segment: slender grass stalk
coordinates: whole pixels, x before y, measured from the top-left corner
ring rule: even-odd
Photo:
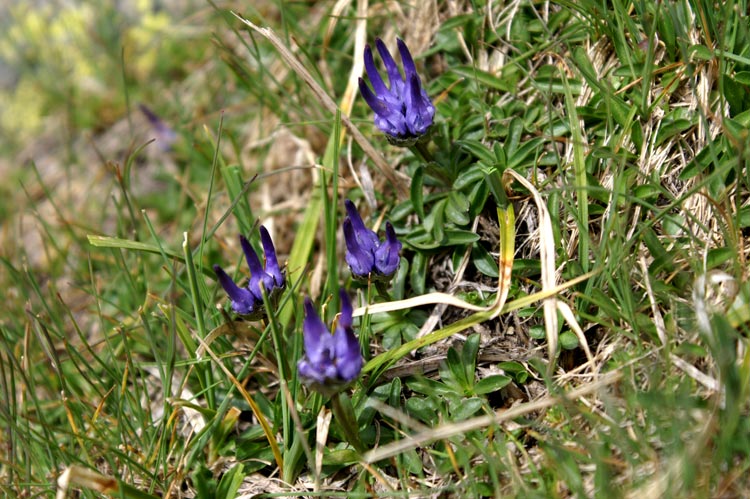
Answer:
[[[346,396],[340,393],[336,393],[331,398],[332,409],[336,420],[344,433],[348,443],[352,445],[359,454],[363,454],[366,450],[360,439],[358,424],[348,397],[344,400],[341,399]]]
[[[341,126],[341,112],[337,110],[330,142],[333,147],[332,154],[323,159],[330,160],[330,163],[324,162],[320,172],[321,178],[320,186],[322,190],[321,195],[323,202],[323,214],[325,222],[325,235],[327,270],[326,293],[331,299],[329,310],[339,310],[338,290],[339,284],[339,260],[337,251],[338,207],[339,165]],[[330,187],[327,178],[326,171],[331,171]],[[330,198],[328,193],[330,189]]]
[[[200,293],[192,255],[188,242],[188,235],[185,231],[183,234],[183,251],[191,292],[191,300],[195,316],[198,336],[201,340],[207,337],[207,331],[203,314],[203,304]],[[210,366],[205,366],[200,364],[196,364],[196,368],[200,374],[202,385],[205,392],[208,408],[215,409],[214,385],[213,376]]]
[[[584,138],[575,104],[567,77],[564,71],[560,71],[565,93],[565,102],[567,118],[570,126],[573,149],[573,163],[578,214],[578,224],[582,227],[586,227],[589,222],[589,207],[588,184],[585,161]],[[578,232],[578,260],[584,272],[588,272],[590,266],[589,261],[589,237],[587,232]]]

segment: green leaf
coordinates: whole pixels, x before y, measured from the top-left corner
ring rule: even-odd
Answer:
[[[447,202],[445,206],[445,215],[448,220],[456,225],[466,225],[470,223],[469,212],[470,204],[465,195],[457,191],[452,191],[447,199]]]
[[[609,85],[604,80],[600,79],[589,58],[587,51],[582,47],[577,47],[573,52],[573,59],[582,75],[586,80],[588,84],[597,89],[603,94],[603,99],[608,105],[614,119],[619,125],[624,127],[628,126],[628,116],[630,108],[619,95],[616,95]]]
[[[706,259],[706,267],[709,269],[713,269],[734,258],[737,258],[736,252],[731,248],[725,247],[720,248],[714,248],[708,251]]]
[[[129,250],[146,252],[156,254],[162,254],[162,250],[168,256],[179,261],[184,262],[183,255],[173,250],[145,243],[112,237],[91,235],[86,236],[91,245],[97,247],[116,248]]]
[[[467,187],[483,181],[486,176],[484,169],[480,163],[475,163],[460,172],[453,185],[453,189],[462,190]]]
[[[670,138],[683,132],[694,125],[690,120],[684,119],[677,119],[670,123],[662,125],[657,134],[655,141],[656,146],[660,145]]]
[[[735,81],[743,85],[750,86],[750,71],[739,71],[741,72],[737,72],[734,76]]]
[[[450,406],[450,413],[454,420],[459,421],[467,419],[476,414],[483,407],[483,400],[477,397],[469,398],[451,401]]]
[[[645,184],[637,186],[633,189],[633,196],[641,200],[652,202],[656,200],[662,192],[662,190],[659,186],[652,184]]]
[[[413,203],[411,199],[398,204],[391,209],[389,213],[389,218],[391,222],[401,221],[411,214],[414,208]]]
[[[456,245],[466,245],[474,243],[479,239],[479,235],[473,232],[459,229],[445,229],[443,235],[443,239],[439,241],[435,239],[433,235],[425,231],[424,227],[419,227],[404,237],[402,241],[415,248],[423,250],[429,250]]]
[[[740,209],[738,213],[738,224],[740,228],[745,228],[750,227],[750,206],[747,206]]]
[[[455,390],[454,390],[443,383],[429,378],[419,378],[407,382],[406,384],[409,389],[415,392],[434,397],[453,395],[455,394]]]
[[[385,329],[382,335],[381,339],[382,347],[387,350],[397,348],[402,345],[401,338],[401,328],[398,326],[392,326]]]
[[[438,408],[436,404],[432,399],[419,397],[411,397],[406,401],[405,406],[406,412],[417,418],[421,421],[428,424],[432,424],[437,421],[438,413]]]
[[[696,44],[688,48],[688,52],[692,57],[698,60],[709,61],[713,59],[714,55],[712,51],[708,48],[703,45]]]
[[[424,465],[421,459],[417,453],[415,449],[409,449],[404,452],[400,454],[399,458],[402,462],[402,465],[407,471],[413,475],[418,473],[422,473],[424,469]]]
[[[230,499],[236,497],[238,490],[242,483],[244,478],[243,467],[243,463],[237,463],[227,472],[222,476],[217,488],[216,493],[214,497]]]
[[[478,69],[472,66],[461,66],[453,69],[453,72],[461,76],[471,79],[475,79],[480,85],[498,90],[502,92],[512,92],[515,90],[509,82],[503,79],[484,71]]]
[[[506,361],[498,364],[497,367],[513,377],[514,380],[518,383],[524,383],[528,378],[529,374],[525,367],[521,363],[514,361]]]
[[[462,245],[469,245],[479,240],[479,235],[471,231],[455,229],[449,229],[445,231],[445,237],[442,243],[443,246]]]
[[[542,340],[546,338],[546,334],[545,329],[543,325],[534,325],[529,328],[529,336],[533,339],[538,340]]]
[[[474,387],[473,392],[478,395],[482,395],[495,392],[507,386],[512,381],[511,377],[503,375],[492,375],[478,381]]]
[[[569,331],[565,331],[559,335],[559,342],[562,348],[566,350],[572,350],[578,348],[579,344],[577,336],[573,332]]]
[[[415,295],[420,295],[425,293],[425,288],[427,264],[427,258],[422,252],[416,252],[411,263],[410,282],[412,290]]]
[[[521,119],[515,116],[511,121],[508,127],[508,136],[504,145],[504,151],[507,157],[510,158],[514,155],[520,143],[521,136],[523,132],[523,123]]]
[[[480,181],[475,184],[467,195],[470,205],[470,217],[476,217],[483,209],[489,196],[489,187],[488,183],[484,181]]]
[[[523,143],[512,155],[508,154],[508,168],[517,169],[522,166],[524,162],[532,158],[543,142],[543,139],[535,138]]]
[[[432,223],[431,231],[435,239],[435,243],[441,243],[445,238],[445,209],[447,202],[446,198],[435,203],[431,212],[433,222]]]
[[[477,355],[479,348],[480,338],[480,334],[472,334],[466,339],[461,352],[461,359],[463,366],[465,378],[469,387],[473,386],[475,377],[476,363]]]
[[[475,245],[472,249],[471,259],[478,271],[487,276],[493,278],[499,278],[499,268],[496,260],[482,245]]]
[[[420,166],[414,172],[411,183],[410,194],[412,205],[420,220],[424,220],[425,218],[424,206],[423,191],[424,167]]]
[[[447,379],[443,381],[452,381],[463,389],[465,393],[468,393],[473,384],[473,375],[471,381],[467,377],[466,372],[463,365],[462,358],[456,350],[452,347],[448,349],[446,364],[450,374],[450,380]],[[446,374],[444,370],[444,376]]]
[[[360,462],[360,456],[352,449],[346,448],[348,449],[338,449],[327,452],[324,456],[323,463],[326,465],[351,465]]]
[[[496,158],[492,151],[479,141],[473,140],[461,140],[456,143],[463,149],[473,155],[480,160],[490,165],[495,164]]]

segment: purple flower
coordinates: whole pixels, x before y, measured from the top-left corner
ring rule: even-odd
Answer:
[[[376,46],[385,66],[388,77],[390,88],[387,87],[375,65],[371,48],[368,44],[364,53],[365,68],[374,90],[369,88],[362,78],[358,79],[361,94],[375,114],[374,124],[387,135],[389,142],[395,145],[404,146],[413,145],[431,126],[435,112],[435,108],[426,92],[423,88],[412,57],[404,42],[397,38],[397,42],[404,70],[403,78],[396,63],[384,44],[380,39],[376,39]]]
[[[141,111],[153,128],[156,135],[157,143],[158,147],[163,151],[168,151],[178,138],[177,133],[151,110],[144,104],[138,104]]]
[[[243,288],[239,287],[225,271],[218,265],[214,265],[213,269],[220,283],[230,298],[232,308],[237,314],[254,316],[262,312],[263,302],[261,287],[261,282],[267,294],[271,296],[284,287],[285,280],[278,263],[273,243],[265,227],[261,226],[260,231],[261,241],[264,251],[265,263],[264,267],[248,240],[240,234],[240,242],[247,262],[250,269],[250,277],[247,287]]]
[[[370,276],[377,278],[388,279],[394,274],[400,263],[399,253],[402,247],[390,222],[386,222],[386,240],[381,242],[375,232],[367,228],[353,203],[349,200],[345,200],[347,215],[343,223],[344,236],[347,249],[345,257],[355,278],[366,279]]]
[[[316,312],[310,298],[305,299],[305,317],[303,327],[305,355],[298,363],[298,372],[301,380],[308,386],[324,395],[329,396],[342,390],[360,375],[363,364],[359,343],[352,329],[352,305],[345,290],[340,289],[341,311],[335,330],[332,335]]]

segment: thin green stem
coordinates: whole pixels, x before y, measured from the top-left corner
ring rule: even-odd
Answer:
[[[420,140],[415,143],[410,149],[426,163],[431,163],[436,162],[432,154],[429,150],[427,146],[429,141],[422,141]]]
[[[332,408],[334,415],[344,434],[349,444],[353,446],[358,453],[362,454],[365,452],[365,448],[361,441],[356,418],[352,408],[351,403],[347,398],[346,403],[342,402],[342,393],[336,393],[331,398]]]

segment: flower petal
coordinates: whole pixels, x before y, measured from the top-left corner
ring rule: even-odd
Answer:
[[[397,44],[401,57],[402,62],[404,67],[405,79],[408,81],[411,75],[416,75],[417,73],[415,64],[411,54],[408,48],[401,38],[397,38]]]
[[[377,97],[367,85],[361,77],[358,81],[360,91],[365,101],[377,116],[387,116],[391,114],[391,111],[388,105],[383,101]]]
[[[347,217],[343,223],[344,236],[347,249],[345,256],[346,261],[351,268],[353,275],[362,277],[366,277],[373,270],[374,264],[374,256],[372,251],[365,251],[360,244],[356,236],[352,220]]]
[[[284,278],[279,266],[274,246],[271,238],[267,230],[264,226],[260,226],[260,235],[265,257],[265,273],[273,279],[275,287],[282,287],[284,284]]]
[[[272,276],[267,275],[257,254],[248,241],[244,236],[240,235],[240,240],[243,251],[250,270],[250,277],[248,286],[248,290],[255,296],[258,301],[263,302],[262,294],[260,286],[262,282],[267,294],[270,293],[274,285]]]
[[[255,307],[255,297],[246,289],[240,288],[226,272],[218,265],[214,265],[213,269],[222,287],[230,298],[232,307],[235,312],[240,314],[247,315],[251,314]]]
[[[392,225],[388,221],[386,224],[386,240],[380,245],[375,254],[375,267],[378,273],[388,276],[394,273],[397,269],[400,263],[399,253],[402,247],[402,243],[397,238]]]
[[[373,252],[377,246],[379,241],[377,235],[365,225],[359,213],[354,204],[351,200],[347,199],[345,201],[345,206],[348,217],[352,224],[356,238],[362,249],[369,252]]]
[[[325,348],[327,342],[323,339],[326,335],[330,336],[329,331],[315,310],[312,302],[309,298],[305,298],[304,309],[305,307],[305,318],[303,324],[303,337],[305,350],[307,358],[314,364],[318,364],[323,360]]]
[[[408,97],[409,105],[406,110],[406,119],[410,132],[414,135],[418,135],[423,134],[427,127],[422,125],[425,119],[424,113],[425,107],[422,98],[420,85],[418,75],[412,74],[409,80]]]
[[[341,288],[340,292],[341,312],[339,319],[338,324],[333,336],[335,348],[335,355],[339,378],[346,382],[351,381],[358,376],[361,370],[363,362],[360,349],[360,345],[352,329],[352,304],[345,290]]]
[[[341,310],[338,323],[345,328],[352,328],[352,322],[353,310],[351,301],[345,289],[341,288],[339,292],[340,298],[340,306]]]
[[[392,92],[398,92],[403,85],[403,79],[396,63],[382,40],[378,38],[376,41],[376,46],[385,66],[389,78],[390,88]],[[401,86],[397,84],[401,82]]]
[[[356,378],[360,374],[363,363],[363,359],[360,352],[360,346],[358,341],[351,328],[345,329],[339,325],[334,334],[334,339],[336,350],[336,357],[337,375],[342,381],[349,382]]]
[[[365,46],[364,59],[364,63],[366,72],[371,82],[376,95],[381,96],[381,97],[389,93],[388,87],[385,84],[378,70],[375,65],[371,48],[369,44]],[[360,83],[360,89],[362,84]]]

